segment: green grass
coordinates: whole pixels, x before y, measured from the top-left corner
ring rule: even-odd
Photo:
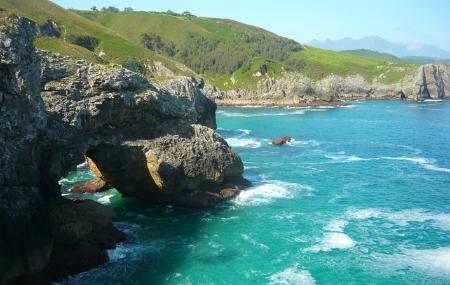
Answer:
[[[201,75],[220,88],[227,90],[235,88],[256,89],[258,82],[265,76],[256,76],[262,65],[267,65],[267,77],[282,77],[285,70],[297,71],[317,81],[333,74],[343,76],[361,74],[368,82],[395,83],[400,81],[407,75],[412,74],[417,70],[418,64],[369,56],[324,50],[310,47],[306,47],[294,53],[289,48],[286,59],[286,39],[263,29],[230,20],[201,17],[185,17],[153,12],[112,12],[74,11],[64,9],[47,0],[1,0],[0,7],[8,11],[0,14],[13,13],[27,17],[41,25],[50,18],[66,27],[61,38],[39,37],[35,41],[37,47],[88,61],[111,63],[126,65],[132,64],[136,66],[153,65],[155,61],[159,61],[177,75],[195,75],[192,71],[180,69],[177,62],[182,62],[202,73]],[[164,41],[173,41],[179,51],[188,49],[189,53],[183,56],[179,54],[171,58],[146,49],[139,43],[142,33],[159,34]],[[70,43],[69,39],[74,36],[89,36],[99,39],[99,45],[92,51]],[[212,51],[209,46],[200,48],[195,39],[206,38],[206,45],[213,45],[217,40],[218,46]],[[243,35],[252,35],[262,42],[244,40]],[[266,52],[258,51],[267,46]],[[205,64],[208,68],[203,68]]]
[[[367,49],[356,49],[354,50],[348,50],[342,51],[342,52],[350,54],[358,55],[367,57],[376,58],[392,61],[399,61],[400,59],[393,55],[388,53],[384,53]]]
[[[35,39],[35,45],[41,49],[58,53],[65,55],[71,55],[73,58],[78,59],[86,60],[90,62],[99,63],[104,63],[104,61],[94,53],[86,49],[79,46],[68,43],[64,43],[64,42],[56,38],[50,37],[39,37]]]
[[[59,24],[63,24],[65,28],[63,34],[60,38],[48,39],[43,38],[36,40],[37,47],[43,49],[78,58],[85,56],[87,61],[99,62],[98,56],[104,61],[120,64],[132,64],[142,67],[146,64],[151,66],[155,60],[165,63],[170,61],[170,60],[143,47],[124,38],[124,37],[94,21],[88,19],[46,0],[2,0],[0,3],[0,8],[6,9],[8,13],[12,13],[29,18],[41,25],[50,18]],[[93,52],[93,54],[81,47],[76,47],[67,40],[74,36],[89,36],[98,38],[100,42]],[[180,72],[176,67],[173,71]]]
[[[249,65],[245,67],[241,68],[236,71],[231,75],[224,75],[217,77],[209,78],[210,81],[221,89],[225,91],[238,88],[253,90],[257,89],[257,85],[260,80],[266,77],[279,78],[283,76],[283,72],[288,71],[293,71],[293,69],[287,66],[280,62],[261,57],[256,57],[258,58],[253,59]],[[260,68],[264,65],[267,67],[267,74],[261,74]]]
[[[307,48],[299,52],[292,54],[292,58],[301,61],[304,65],[300,71],[311,78],[316,80],[324,78],[332,74],[337,75],[344,76],[360,74],[369,82],[392,83],[398,82],[406,76],[415,72],[418,66],[417,64],[397,61],[390,61],[345,53],[319,49],[311,47]]]
[[[253,89],[257,87],[257,82],[262,78],[254,75],[263,61],[268,61],[269,71],[267,75],[277,77],[282,75],[281,68],[299,71],[315,80],[322,79],[332,74],[343,76],[359,74],[370,82],[393,83],[398,82],[407,75],[414,73],[417,68],[416,64],[355,54],[330,51],[307,47],[299,52],[291,53],[290,59],[300,64],[293,65],[286,61],[281,62],[272,58],[262,57],[257,55],[242,67],[231,74],[224,72],[220,74],[215,74],[207,71],[202,75],[222,89],[239,88]],[[189,36],[196,35],[208,38],[221,40],[221,46],[233,46],[237,49],[251,48],[251,43],[239,42],[236,38],[236,34],[251,33],[261,33],[268,38],[280,38],[279,36],[262,29],[230,20],[201,17],[194,17],[190,18],[153,12],[128,12],[110,13],[86,11],[77,11],[78,14],[90,19],[116,32],[135,44],[140,44],[140,36],[144,33],[159,34],[164,41],[173,41],[180,50],[189,42]]]

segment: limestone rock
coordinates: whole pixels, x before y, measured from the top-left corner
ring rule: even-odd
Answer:
[[[53,279],[85,270],[107,261],[106,249],[112,247],[124,238],[112,224],[114,215],[103,207],[90,201],[76,202],[62,199],[58,180],[82,161],[83,155],[89,155],[89,165],[96,165],[96,174],[126,195],[143,198],[153,203],[174,204],[192,206],[211,206],[238,193],[240,185],[245,185],[242,163],[239,157],[214,130],[216,105],[202,94],[203,81],[192,78],[180,77],[157,88],[141,75],[120,66],[91,64],[85,61],[35,50],[32,40],[38,29],[30,20],[18,17],[0,20],[0,222],[0,285],[13,281],[28,284],[38,274],[45,272]],[[135,183],[152,186],[146,190]]]
[[[124,195],[148,200],[156,203],[199,207],[215,205],[210,201],[206,204],[202,195],[207,192],[206,196],[213,196],[225,188],[244,186],[246,182],[242,179],[243,165],[238,155],[230,149],[224,140],[211,129],[200,125],[179,125],[172,129],[158,130],[164,134],[154,139],[127,141],[122,142],[118,145],[112,144],[102,144],[98,148],[92,149],[86,154],[91,161],[89,165],[99,170],[102,177]],[[216,199],[216,202],[234,195],[221,195],[222,199]]]
[[[419,67],[415,76],[406,76],[401,82],[392,84],[371,83],[366,81],[361,75],[353,75],[344,77],[333,75],[318,81],[314,81],[299,73],[293,72],[285,72],[281,78],[264,78],[259,81],[257,90],[250,90],[236,89],[225,92],[211,86],[205,86],[204,91],[206,95],[220,105],[254,105],[277,106],[304,106],[327,105],[340,105],[343,100],[364,99],[406,99],[416,101],[421,101],[427,99],[441,99],[450,97],[450,67],[445,65],[425,65]]]
[[[283,145],[292,140],[292,137],[288,136],[284,136],[277,138],[273,140],[272,139],[272,144],[275,145]]]
[[[71,192],[80,193],[96,193],[101,192],[106,190],[111,187],[105,182],[105,181],[100,178],[97,178],[90,180],[72,187]]]

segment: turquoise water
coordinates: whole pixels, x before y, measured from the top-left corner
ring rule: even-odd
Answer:
[[[241,156],[245,164],[245,176],[254,183],[235,200],[208,211],[196,211],[171,207],[148,206],[132,199],[122,199],[114,189],[101,194],[82,196],[98,200],[115,208],[119,216],[117,226],[128,234],[128,241],[109,252],[112,261],[103,266],[70,278],[61,284],[450,284],[450,102],[428,102],[419,104],[400,102],[357,102],[349,108],[307,108],[289,109],[267,108],[220,108],[217,112],[219,131]],[[80,170],[61,181],[65,189],[75,181],[89,178],[89,174]],[[278,148],[269,144],[271,139],[283,135],[293,136],[296,141]]]

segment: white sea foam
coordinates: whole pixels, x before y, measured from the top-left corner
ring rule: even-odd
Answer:
[[[422,102],[441,102],[444,100],[438,99],[426,99]]]
[[[258,242],[255,240],[250,236],[246,234],[241,234],[241,237],[246,241],[255,246],[264,250],[268,250],[269,248],[270,247],[262,243]]]
[[[269,283],[271,285],[313,285],[317,283],[308,270],[303,269],[299,269],[297,265],[287,268],[280,272],[274,274],[270,276]]]
[[[344,229],[347,224],[347,220],[331,220],[324,228],[325,232],[321,240],[318,244],[312,246],[306,249],[306,251],[311,251],[315,252],[322,251],[329,251],[333,249],[346,249],[354,247],[356,243],[350,236],[344,233]]]
[[[273,183],[269,183],[250,188],[246,190],[240,192],[239,196],[233,201],[239,205],[247,205],[254,206],[258,205],[267,204],[271,202],[275,199],[286,198],[288,199],[293,198],[293,194],[285,187],[279,184]]]
[[[398,211],[385,210],[381,209],[373,208],[369,208],[365,209],[350,209],[346,211],[347,216],[351,219],[361,220],[372,219],[384,219],[389,221],[399,226],[408,226],[412,222],[417,222],[422,223],[427,222],[431,222],[434,226],[446,231],[450,231],[450,214],[446,213],[431,213],[423,209],[410,209]]]
[[[386,254],[374,254],[373,256],[378,260],[385,264],[389,264],[389,269],[396,270],[410,268],[414,270],[430,276],[443,277],[450,280],[450,247],[439,247],[441,248],[429,249],[405,249],[400,253],[390,255]]]
[[[345,220],[333,220],[327,224],[324,228],[324,230],[334,232],[343,232],[345,227],[346,226],[348,222]]]
[[[106,195],[98,199],[98,202],[102,204],[110,204],[111,202],[111,198],[112,198],[116,195],[114,194],[108,194],[110,195]]]
[[[77,170],[80,169],[86,168],[87,166],[87,162],[84,162],[76,166]]]
[[[226,140],[229,145],[233,147],[242,147],[253,148],[257,148],[261,147],[262,143],[262,142],[255,139],[246,138],[238,137],[230,137],[232,138],[227,138]]]
[[[246,135],[248,135],[253,131],[246,129],[238,129],[236,130]]]
[[[354,162],[358,161],[362,161],[369,160],[367,159],[352,155],[348,155],[344,153],[346,152],[339,152],[337,153],[333,153],[325,154],[324,156],[330,159],[335,162],[341,163]]]
[[[348,155],[344,152],[340,152],[336,153],[327,153],[323,155],[336,163],[345,163],[365,161],[382,160],[405,161],[418,165],[428,170],[442,172],[450,173],[450,168],[446,168],[437,166],[435,160],[422,157],[409,157],[405,156],[395,157],[386,156],[371,158],[365,158],[352,155]]]
[[[301,192],[306,193],[306,195],[310,194],[316,190],[312,186],[296,183],[285,182],[276,180],[264,180],[264,184],[257,186],[241,191],[237,198],[233,200],[237,205],[244,206],[256,206],[261,205],[268,204],[272,202],[277,199],[291,199],[295,197],[295,195]]]
[[[319,142],[315,140],[297,140],[293,139],[289,142],[287,142],[287,144],[293,146],[310,147],[315,147],[320,145],[320,142]]]
[[[271,112],[257,113],[251,113],[231,112],[224,111],[222,110],[216,112],[219,114],[228,117],[262,117],[279,116],[300,115],[304,115],[306,111],[307,110],[299,109],[298,110],[288,111],[287,110],[275,113],[276,112],[270,113]]]
[[[375,159],[388,160],[398,160],[407,161],[421,166],[426,169],[434,171],[450,173],[450,168],[444,168],[436,166],[436,161],[433,159],[429,159],[422,157],[408,157],[402,156],[400,157],[383,157],[377,158]]]

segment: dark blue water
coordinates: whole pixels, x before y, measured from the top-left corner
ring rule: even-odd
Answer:
[[[219,131],[241,156],[246,166],[245,175],[254,185],[235,200],[208,211],[195,211],[170,207],[152,207],[130,199],[122,199],[114,189],[101,194],[83,196],[98,200],[115,208],[119,215],[117,226],[128,234],[129,240],[109,253],[112,261],[101,267],[71,278],[63,284],[450,284],[450,102],[407,103],[403,102],[359,102],[348,108],[307,108],[289,109],[267,108],[221,108],[218,112]],[[75,181],[89,178],[89,172],[76,172],[63,180],[62,184],[67,188]],[[283,135],[293,136],[296,140],[282,147],[272,146],[269,140]]]

